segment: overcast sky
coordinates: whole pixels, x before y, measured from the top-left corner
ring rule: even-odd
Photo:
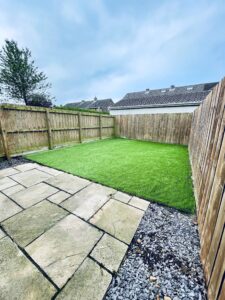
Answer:
[[[27,46],[31,51],[38,67],[46,73],[52,85],[52,93],[56,98],[58,104],[85,99],[100,98],[111,98],[115,101],[120,100],[127,92],[166,87],[172,85],[183,85],[221,80],[225,73],[225,1],[182,0],[155,1],[150,0],[38,0],[0,0],[0,47],[6,38],[16,40],[20,46]]]

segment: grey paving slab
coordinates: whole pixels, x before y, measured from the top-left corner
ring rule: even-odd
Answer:
[[[2,223],[2,225],[10,236],[21,246],[23,247],[27,245],[60,220],[69,214],[64,210],[46,200],[45,200],[25,210],[11,218]]]
[[[108,235],[109,234],[105,234],[92,251],[91,256],[92,257],[112,272],[116,272],[117,271],[124,256],[127,250],[127,245]]]
[[[47,182],[50,184],[71,194],[73,194],[77,192],[88,185],[89,183],[90,185],[90,181],[68,174],[64,173],[57,176],[53,177],[46,181]]]
[[[0,194],[0,222],[1,222],[6,219],[16,214],[17,213],[22,210],[21,208],[12,201],[6,196],[1,193]]]
[[[58,191],[56,188],[52,187],[47,184],[43,183],[39,183],[39,184],[32,186],[15,194],[12,194],[10,197],[20,205],[24,208],[27,208],[37,203],[50,196]]]
[[[110,199],[110,201],[105,204],[101,210],[98,211],[90,221],[93,224],[111,234],[117,238],[129,244],[131,241],[141,219],[144,213],[144,212],[140,210],[120,202],[116,200]]]
[[[17,184],[17,182],[16,182],[10,178],[6,177],[2,178],[0,180],[0,191],[1,191],[8,188],[13,186]]]
[[[131,198],[131,196],[122,192],[118,191],[114,194],[113,198],[114,198],[122,202],[127,203],[128,203]]]
[[[0,179],[5,177],[8,176],[18,173],[19,171],[13,168],[5,168],[7,169],[0,170]]]
[[[109,197],[116,191],[111,188],[106,187],[98,184],[92,183],[92,184],[88,186],[81,191],[76,194],[65,201],[61,204],[63,207],[77,215],[86,220],[90,218],[109,198]]]
[[[1,240],[4,236],[5,238],[5,233],[0,229],[0,238]]]
[[[13,175],[10,177],[19,183],[27,187],[29,187],[36,184],[46,180],[53,176],[51,176],[51,175],[36,169],[31,169],[33,170],[30,170]]]
[[[60,203],[71,196],[72,195],[63,191],[60,191],[55,194],[47,198],[50,200],[50,201],[55,203],[58,204]]]
[[[2,191],[5,195],[9,196],[18,192],[25,189],[22,185],[18,184],[15,185],[6,189]]]
[[[87,257],[84,262],[65,287],[60,294],[55,298],[58,300],[72,300],[70,299],[79,300],[102,300],[111,281],[112,277],[109,273],[92,260]]]
[[[132,197],[132,198],[129,203],[129,204],[145,211],[148,207],[150,203],[150,202],[140,198],[136,197]]]
[[[26,163],[24,164],[20,164],[22,165],[15,166],[15,170],[16,169],[21,172],[23,172],[36,168],[38,165],[35,163]]]
[[[69,215],[63,219],[42,235],[32,243],[26,247],[26,250],[37,263],[52,279],[59,287],[62,287],[77,269],[81,263],[98,241],[102,235],[100,231],[73,215]]]
[[[56,176],[63,173],[62,171],[59,171],[55,169],[51,168],[45,166],[37,165],[37,169],[47,173],[51,175]]]
[[[36,299],[49,300],[55,294],[56,290],[53,286],[42,274],[24,255],[11,240],[7,237],[0,240],[0,251],[1,255],[0,264],[0,299],[6,300],[11,299],[16,299],[27,300]]]

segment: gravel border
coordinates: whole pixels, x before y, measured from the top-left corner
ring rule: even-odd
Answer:
[[[198,231],[194,216],[186,215],[179,212],[174,209],[166,208],[156,204],[150,204],[137,230],[132,242],[116,276],[114,277],[105,297],[105,300],[123,300],[127,299],[138,300],[152,299],[157,300],[181,300],[191,300],[207,300],[203,271],[199,256],[199,251],[200,247]]]
[[[12,167],[23,164],[24,164],[29,162],[31,162],[26,159],[20,156],[14,158],[11,158],[9,161],[5,159],[0,160],[0,170],[7,168]]]

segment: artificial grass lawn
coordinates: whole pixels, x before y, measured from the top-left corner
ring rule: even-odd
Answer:
[[[188,213],[193,213],[195,209],[195,204],[192,187],[191,172],[188,155],[188,150],[186,146],[165,144],[142,141],[129,140],[125,139],[108,139],[105,140],[76,145],[76,146],[31,154],[26,156],[27,158],[48,166],[56,168],[103,184],[125,192],[134,195],[173,207]]]

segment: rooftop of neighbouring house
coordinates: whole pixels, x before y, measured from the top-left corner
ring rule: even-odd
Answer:
[[[114,103],[112,99],[97,99],[96,96],[93,100],[87,101],[83,100],[79,102],[75,102],[66,104],[65,106],[68,107],[76,108],[89,109],[100,109],[107,112],[109,107],[114,105]]]
[[[207,83],[198,84],[183,86],[176,86],[172,85],[168,88],[156,89],[151,90],[149,88],[144,91],[128,93],[121,100],[114,104],[115,105],[109,109],[122,109],[131,108],[154,107],[181,106],[194,105],[199,105],[205,98],[209,94],[212,89],[219,82],[213,82]]]

